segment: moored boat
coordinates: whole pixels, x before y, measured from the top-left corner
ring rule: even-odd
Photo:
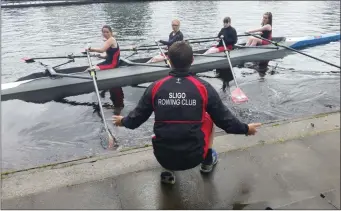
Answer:
[[[93,83],[90,77],[86,79],[89,75],[85,70],[87,66],[79,67],[56,70],[57,73],[67,74],[71,77],[49,76],[49,72],[36,73],[20,79],[19,81],[3,84],[1,88],[2,92],[1,97],[2,101],[17,99],[29,102],[39,103],[43,103],[64,98],[66,97],[89,93],[94,91]],[[163,63],[145,64],[150,58],[134,60],[121,59],[120,67],[110,70],[97,72],[97,81],[99,90],[105,90],[115,86],[120,87],[151,82],[155,81],[167,75],[170,69]],[[264,46],[246,47],[241,44],[236,46],[236,49],[230,52],[231,63],[234,66],[247,62],[258,62],[281,58],[293,52],[285,48],[272,44]],[[311,36],[294,38],[274,37],[273,41],[285,46],[297,49],[326,43],[340,40],[340,33],[331,33],[318,36]],[[195,52],[194,61],[191,70],[194,74],[208,71],[214,69],[224,68],[228,67],[228,62],[224,53],[201,55],[207,49]],[[51,70],[51,66],[46,68]]]

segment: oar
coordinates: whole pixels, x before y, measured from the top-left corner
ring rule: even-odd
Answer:
[[[193,44],[195,43],[199,43],[206,42],[215,41],[218,37],[214,36],[216,37],[212,37],[196,38],[185,39],[183,40]],[[137,50],[156,50],[151,47],[155,47],[157,45],[141,45],[139,49]],[[237,35],[237,37],[250,36],[245,34],[239,34],[241,35]]]
[[[155,40],[155,42],[159,49],[161,53],[161,54],[164,58],[166,64],[171,68],[172,68],[172,67],[169,60],[167,58],[164,52],[160,46],[157,40]]]
[[[87,52],[87,58],[89,63],[90,69],[90,74],[92,77],[94,86],[98,101],[101,114],[105,129],[106,132],[108,137],[108,143],[107,148],[103,142],[102,141],[102,145],[104,148],[111,149],[115,146],[116,146],[116,142],[114,137],[109,129],[105,118],[101,101],[97,84],[96,73],[95,69],[93,67],[90,56],[89,51],[85,51]]]
[[[224,51],[226,55],[231,71],[235,82],[235,84],[237,88],[233,91],[231,93],[231,97],[233,102],[238,103],[242,103],[248,101],[248,98],[240,88],[239,87],[236,78],[233,68],[230,58],[229,53],[227,50],[225,42],[223,38],[225,37],[222,34],[221,39],[224,47]]]
[[[46,57],[37,57],[33,58],[25,57],[21,59],[23,61],[27,63],[32,63],[36,61],[34,60],[50,59],[65,59],[63,58],[69,59],[80,58],[84,58],[88,56],[84,55],[75,56],[71,54],[72,55],[62,56]],[[96,55],[90,55],[93,57]]]
[[[287,46],[276,43],[278,42],[274,42],[272,41],[267,39],[260,36],[259,36],[245,32],[245,34],[250,35],[255,37],[269,42],[276,46],[282,47],[295,52],[306,56],[316,60],[327,64],[338,68],[341,69],[341,67],[332,63],[326,61],[315,57],[302,52]]]
[[[133,48],[123,48],[119,50],[121,51],[145,51],[156,50],[158,49],[155,45],[152,47],[147,47]]]

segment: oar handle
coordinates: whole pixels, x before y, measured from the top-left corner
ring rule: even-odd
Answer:
[[[266,41],[270,42],[271,43],[276,46],[282,47],[295,52],[306,56],[316,60],[327,64],[338,68],[341,69],[341,67],[332,63],[326,61],[313,56],[307,54],[300,51],[284,45],[278,44],[278,43],[268,39],[264,38],[263,37],[248,33],[249,32],[245,32],[245,34],[247,34],[263,40]]]
[[[165,61],[167,65],[169,65],[170,68],[172,68],[172,67],[164,52],[160,46],[158,41],[156,39],[155,42],[159,49],[161,53],[164,58]]]

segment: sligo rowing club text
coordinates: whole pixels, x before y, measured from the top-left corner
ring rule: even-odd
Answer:
[[[178,105],[187,106],[196,106],[196,99],[187,99],[186,97],[186,93],[175,93],[171,92],[170,94],[169,92],[169,98],[167,99],[158,99],[157,101],[158,105],[164,106],[167,105],[175,105],[180,106]]]

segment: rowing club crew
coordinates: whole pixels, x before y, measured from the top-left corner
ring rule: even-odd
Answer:
[[[106,60],[94,66],[96,70],[106,70],[115,68],[118,66],[120,59],[120,48],[116,40],[113,36],[113,32],[111,27],[105,24],[102,28],[102,34],[105,39],[105,42],[102,48],[93,48],[89,47],[87,50],[90,52],[105,53],[105,56],[98,55],[98,57]],[[114,110],[114,114],[119,115],[124,106],[124,96],[123,92],[122,87],[114,87],[109,90],[110,96],[110,98],[113,104]],[[101,95],[104,99],[106,90],[103,90],[100,95]]]
[[[102,34],[105,39],[105,42],[102,48],[93,48],[89,47],[88,50],[90,52],[105,53],[105,56],[97,56],[101,58],[106,60],[95,66],[95,70],[104,70],[116,68],[118,66],[120,58],[120,48],[116,40],[113,36],[113,32],[110,26],[106,25],[102,27]],[[223,43],[220,39],[222,34],[225,43],[228,50],[233,50],[234,46],[238,40],[237,33],[234,27],[231,26],[231,18],[226,16],[223,20],[223,27],[218,34],[217,38],[218,44],[214,46],[207,50],[204,54],[218,53],[224,51]],[[257,29],[248,31],[248,33],[252,33],[259,32],[263,38],[270,40],[272,39],[272,12],[266,12],[263,16],[261,27]],[[160,40],[158,41],[166,46],[164,49],[169,49],[175,42],[184,40],[184,36],[180,30],[180,21],[176,19],[172,21],[171,25],[172,27],[172,31],[169,35],[168,41]],[[110,94],[110,98],[113,103],[114,109],[114,114],[119,115],[124,106],[123,99],[124,98],[123,91],[121,87],[115,87],[109,90]],[[266,45],[270,43],[255,37],[249,37],[246,46]],[[161,53],[151,58],[147,63],[161,62],[166,59]],[[105,90],[100,94],[103,98],[105,95]],[[165,52],[166,57],[168,52]]]

